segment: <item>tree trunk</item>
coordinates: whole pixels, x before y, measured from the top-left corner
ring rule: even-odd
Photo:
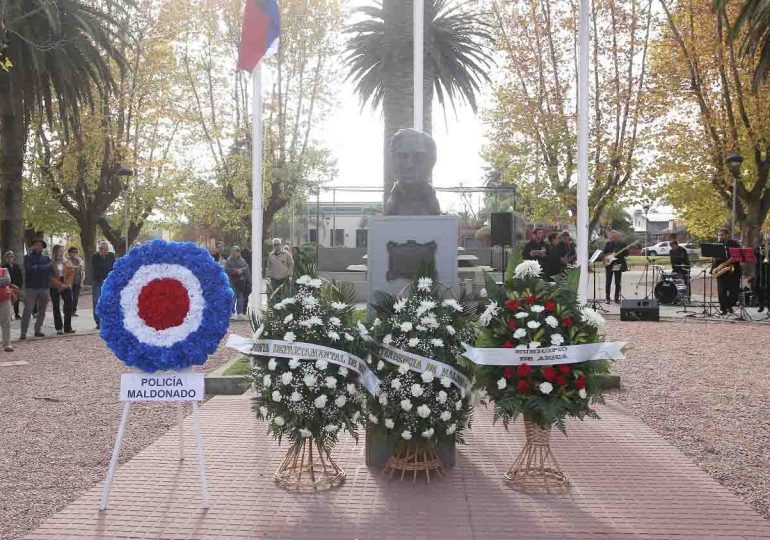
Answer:
[[[24,233],[22,176],[27,130],[20,93],[14,90],[11,74],[3,73],[0,77],[0,248],[4,254],[8,250],[16,251],[18,259],[24,256]]]
[[[85,268],[85,284],[92,284],[92,258],[96,251],[97,231],[96,219],[89,216],[84,220],[78,222],[80,229],[80,239],[83,253]]]
[[[383,203],[387,202],[394,182],[393,172],[389,147],[392,136],[400,129],[413,127],[414,116],[413,95],[413,0],[390,0],[383,3],[385,30],[384,47],[389,53],[385,58],[383,68],[387,75],[384,78],[383,112],[384,119],[383,162]],[[425,9],[426,40],[425,47],[424,93],[423,118],[425,133],[432,133],[433,76],[427,58],[430,40],[429,23],[432,19],[432,0],[425,0]]]

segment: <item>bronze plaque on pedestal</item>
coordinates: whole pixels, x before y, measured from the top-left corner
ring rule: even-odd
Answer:
[[[418,243],[415,241],[411,240],[404,243],[390,242],[387,243],[388,260],[388,267],[386,279],[392,281],[399,279],[414,280],[420,267],[426,264],[435,265],[435,256],[438,244],[434,241],[423,243]]]

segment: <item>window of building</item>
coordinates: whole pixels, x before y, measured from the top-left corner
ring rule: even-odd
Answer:
[[[330,245],[333,246],[344,246],[344,229],[331,229],[331,239],[332,241]]]
[[[356,229],[356,248],[364,248],[368,247],[368,229]]]
[[[316,243],[317,241],[317,229],[309,229],[308,240],[311,243]]]

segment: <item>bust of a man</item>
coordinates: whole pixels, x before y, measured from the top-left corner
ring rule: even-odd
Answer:
[[[385,205],[385,215],[440,215],[440,207],[435,192],[428,180],[433,167],[436,161],[436,144],[430,135],[411,129],[402,129],[395,133],[390,142],[390,158],[392,162],[396,181]]]

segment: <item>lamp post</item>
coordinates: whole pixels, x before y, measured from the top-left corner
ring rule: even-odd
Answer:
[[[642,206],[643,212],[644,210],[645,220],[645,254],[647,254],[647,250],[648,244],[649,228],[648,223],[649,225],[648,214],[651,208],[651,204],[647,203]]]
[[[125,236],[125,253],[127,254],[129,250],[129,240],[128,236],[129,228],[129,211],[128,188],[128,182],[127,178],[134,175],[134,171],[129,168],[121,167],[116,171],[116,175],[120,177],[124,177],[123,185],[125,196],[125,214],[124,218]]]
[[[732,215],[731,218],[731,237],[735,238],[736,226],[737,200],[737,184],[741,174],[741,166],[744,159],[742,155],[734,151],[726,152],[725,159],[726,163],[730,172],[733,177]]]

